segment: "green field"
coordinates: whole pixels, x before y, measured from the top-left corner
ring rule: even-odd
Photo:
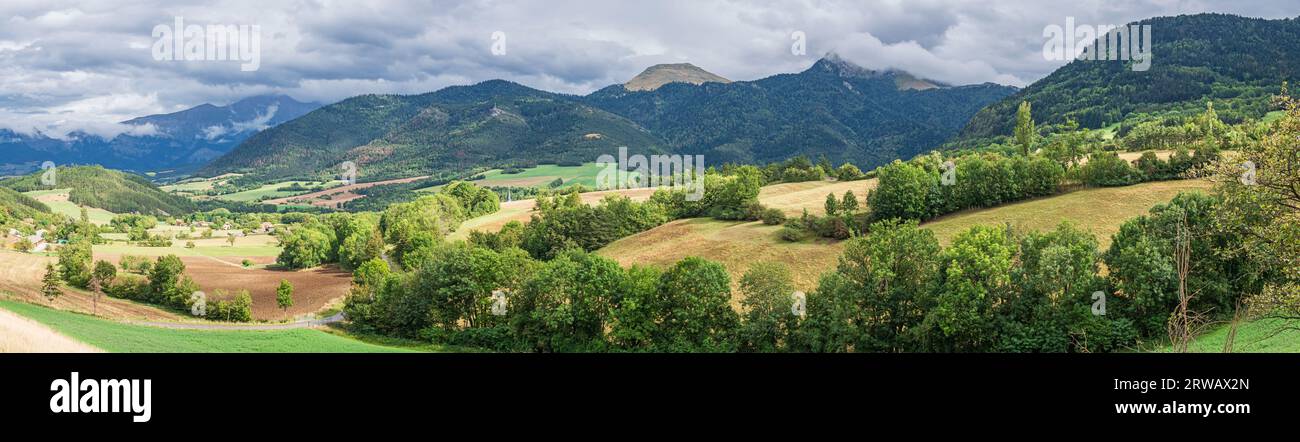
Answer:
[[[278,190],[284,187],[292,185],[296,183],[304,187],[312,187],[324,184],[322,189],[336,187],[344,183],[341,181],[332,181],[325,183],[310,181],[287,181],[262,185],[257,188],[229,194],[215,196],[215,198],[231,201],[240,202],[253,202],[265,199],[271,199],[287,197],[296,195],[306,192],[292,192]]]
[[[413,350],[371,344],[317,330],[303,329],[257,331],[213,330],[181,330],[124,324],[81,314],[50,309],[30,304],[0,300],[0,307],[40,322],[67,336],[109,352],[208,352],[219,353],[236,352],[333,353],[388,352],[409,352]]]
[[[74,203],[66,200],[66,196],[71,189],[52,189],[27,192],[25,194],[34,198],[38,198],[51,195],[58,195],[62,194],[65,198],[61,201],[43,201],[54,213],[61,214],[79,220],[81,207]],[[92,223],[99,225],[104,225],[109,223],[115,214],[106,210],[90,207],[86,207],[88,217]]]
[[[1233,343],[1233,352],[1272,353],[1291,353],[1300,352],[1300,329],[1296,329],[1296,324],[1291,324],[1291,328],[1287,328],[1282,320],[1276,319],[1262,319],[1241,324],[1238,328]],[[1190,352],[1206,353],[1223,352],[1225,343],[1231,327],[1227,325],[1223,325],[1210,332],[1198,337],[1189,347]],[[1171,347],[1166,346],[1158,351],[1166,352],[1170,351]]]
[[[485,186],[499,186],[532,187],[547,188],[552,181],[558,178],[563,179],[565,186],[582,185],[592,189],[596,188],[596,179],[598,175],[605,167],[593,162],[577,166],[540,165],[515,174],[505,174],[499,169],[494,169],[483,173],[483,179],[473,181],[476,185]],[[439,185],[421,189],[417,191],[436,191],[443,186]]]

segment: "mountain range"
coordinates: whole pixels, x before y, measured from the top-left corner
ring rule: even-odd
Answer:
[[[460,172],[476,167],[526,166],[543,162],[564,163],[590,162],[625,145],[632,152],[698,154],[709,164],[779,161],[796,155],[825,156],[835,162],[850,161],[867,168],[929,149],[952,137],[977,110],[1017,91],[1012,87],[990,84],[951,87],[898,71],[872,71],[830,54],[798,74],[783,74],[752,81],[731,81],[688,64],[655,65],[625,84],[612,85],[584,96],[550,93],[499,79],[417,95],[365,95],[346,99],[257,134],[197,172],[209,176],[235,171],[269,179],[327,174],[344,161],[357,162],[363,179]]]
[[[111,168],[138,171],[183,168],[193,169],[228,152],[254,133],[301,116],[319,107],[320,103],[304,103],[285,95],[264,95],[246,98],[225,106],[205,104],[174,113],[144,116],[120,122],[125,125],[149,130],[134,131],[107,138],[83,132],[73,132],[64,137],[53,137],[42,133],[26,134],[0,128],[0,150],[6,153],[3,167],[7,173],[23,173],[38,167],[41,162],[52,161],[58,164],[96,164]]]

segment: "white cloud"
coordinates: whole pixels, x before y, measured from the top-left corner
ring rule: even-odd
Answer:
[[[0,124],[25,131],[123,133],[120,121],[147,114],[172,112],[207,102],[228,103],[254,94],[285,93],[306,100],[328,102],[363,93],[424,93],[447,86],[500,78],[551,91],[581,94],[629,79],[653,63],[689,62],[733,80],[748,80],[805,69],[820,55],[833,50],[865,67],[905,69],[917,75],[954,84],[988,82],[1025,86],[1061,65],[1041,57],[1043,26],[1061,23],[1067,15],[1096,24],[1122,23],[1151,16],[1214,11],[1275,18],[1296,14],[1293,0],[1235,2],[1226,0],[1101,2],[1011,0],[993,3],[956,0],[817,0],[787,1],[669,0],[637,3],[590,0],[512,1],[478,0],[457,1],[151,0],[130,3],[65,0],[7,0],[0,3],[0,17],[7,17],[0,31]],[[260,25],[262,38],[261,69],[242,73],[237,62],[162,62],[150,57],[153,26],[170,23],[179,15],[189,24]],[[808,35],[808,55],[790,54],[790,34],[798,29]],[[494,30],[507,34],[507,54],[495,57],[490,51]]]

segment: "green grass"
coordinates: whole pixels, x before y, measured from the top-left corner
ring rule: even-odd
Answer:
[[[278,190],[281,188],[290,186],[296,183],[304,187],[313,187],[321,185],[323,183],[310,181],[286,181],[262,185],[257,188],[229,194],[215,196],[215,198],[231,201],[240,202],[253,202],[261,200],[264,198],[271,199],[293,196],[304,192],[292,192]],[[322,186],[322,190],[329,188],[336,187],[343,183],[340,181],[331,181],[326,183]]]
[[[1233,352],[1274,353],[1295,353],[1300,351],[1300,324],[1289,324],[1294,328],[1286,329],[1286,323],[1279,319],[1269,318],[1243,323],[1238,327],[1233,344]],[[1223,352],[1225,343],[1231,327],[1224,325],[1200,336],[1188,347],[1190,352],[1206,353]],[[1161,352],[1170,352],[1172,347],[1165,346],[1157,350]]]
[[[564,180],[564,186],[582,185],[592,189],[596,188],[596,179],[598,175],[605,167],[593,162],[577,166],[542,165],[524,170],[516,174],[505,174],[499,169],[494,169],[483,173],[484,179],[472,181],[479,186],[505,186],[545,188],[558,177]],[[443,186],[433,186],[426,188],[418,189],[417,191],[438,191]]]
[[[408,352],[414,350],[371,344],[314,329],[251,331],[219,330],[180,330],[125,324],[80,314],[55,310],[30,304],[0,300],[0,307],[40,322],[67,336],[109,352],[211,352],[216,353],[239,352],[271,352],[282,353],[305,352],[334,353],[382,352]]]
[[[81,207],[65,199],[61,201],[43,201],[54,213],[63,215],[79,220]],[[91,222],[97,225],[107,225],[116,214],[103,209],[90,207],[86,207],[88,216]],[[43,190],[24,192],[25,194],[34,198],[51,195],[62,194],[66,196],[71,189],[52,189],[50,190]]]

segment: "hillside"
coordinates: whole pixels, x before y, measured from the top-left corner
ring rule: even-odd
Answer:
[[[207,176],[236,171],[263,178],[322,176],[337,174],[343,160],[358,164],[360,181],[462,171],[482,166],[534,165],[542,162],[591,161],[599,155],[617,151],[617,146],[627,146],[634,151],[657,152],[663,142],[628,120],[584,104],[575,97],[536,90],[506,81],[494,80],[470,86],[451,87],[431,93],[410,96],[388,95],[364,95],[326,106],[303,117],[255,135],[232,152],[208,164],[198,173]]]
[[[707,163],[779,161],[797,155],[826,156],[837,162],[852,161],[866,169],[899,157],[908,157],[948,140],[976,110],[1013,92],[1014,88],[988,84],[950,88],[897,71],[873,72],[831,55],[799,74],[784,74],[750,82],[721,83],[699,68],[674,65],[649,69],[633,86],[614,85],[581,97],[549,93],[498,79],[414,96],[368,95],[347,99],[256,135],[198,172],[203,177],[235,172],[251,174],[253,178],[321,177],[336,173],[343,160],[358,163],[362,181],[446,173],[462,173],[471,169],[555,163],[574,164],[591,161],[624,145],[634,152],[667,152],[704,155]]]
[[[161,215],[186,213],[195,210],[195,204],[190,200],[163,192],[148,180],[143,177],[97,166],[59,167],[55,176],[57,181],[54,186],[42,185],[40,172],[25,176],[0,180],[0,186],[20,192],[57,189],[68,189],[68,200],[74,203],[118,213],[139,213]]]
[[[1133,71],[1128,61],[1074,61],[1018,92],[978,112],[962,130],[961,139],[967,141],[1011,134],[1016,107],[1023,100],[1033,105],[1033,116],[1040,126],[1061,123],[1073,118],[1084,128],[1099,128],[1123,121],[1134,113],[1203,112],[1206,100],[1215,100],[1218,115],[1231,124],[1246,117],[1260,118],[1268,111],[1269,97],[1278,91],[1283,81],[1296,79],[1300,74],[1300,19],[1268,20],[1220,14],[1201,14],[1185,16],[1152,18],[1135,23],[1152,27],[1153,58],[1149,71]]]
[[[696,85],[708,82],[725,83],[730,83],[730,80],[704,70],[688,63],[679,64],[663,64],[651,66],[641,73],[624,84],[624,88],[630,91],[647,91],[654,90],[668,83],[684,83]]]
[[[10,221],[39,217],[52,214],[51,209],[46,205],[29,196],[23,194],[8,188],[0,187],[0,226],[8,225]]]
[[[116,169],[142,171],[169,168],[194,168],[229,151],[256,132],[298,117],[320,106],[316,103],[304,103],[283,95],[267,95],[247,98],[225,106],[205,104],[174,113],[144,116],[120,122],[139,131],[121,134],[109,139],[85,133],[73,133],[62,139],[39,133],[26,135],[0,128],[0,150],[7,153],[0,162],[0,169],[18,173],[25,173],[35,169],[42,161],[53,161],[59,164],[97,164]]]
[[[758,222],[736,222],[697,218],[674,221],[611,243],[597,252],[624,265],[668,266],[685,257],[697,256],[723,263],[735,284],[754,263],[765,261],[781,262],[790,268],[797,289],[814,290],[821,274],[834,268],[844,246],[844,242],[822,239],[791,243],[779,237],[780,226],[768,226]],[[1211,183],[1201,180],[1182,180],[1138,184],[1134,186],[1088,189],[985,209],[957,213],[920,225],[934,232],[941,244],[947,245],[956,234],[975,225],[1010,225],[1021,231],[1047,231],[1066,220],[1096,235],[1103,249],[1109,245],[1111,237],[1125,220],[1147,213],[1154,204],[1166,202],[1181,192],[1207,189]],[[814,201],[818,207],[827,192],[842,193],[848,185],[859,195],[874,187],[874,179],[848,183],[792,183],[765,187],[758,198],[763,204],[790,212],[808,208],[810,213],[821,213],[820,209],[805,201]]]

